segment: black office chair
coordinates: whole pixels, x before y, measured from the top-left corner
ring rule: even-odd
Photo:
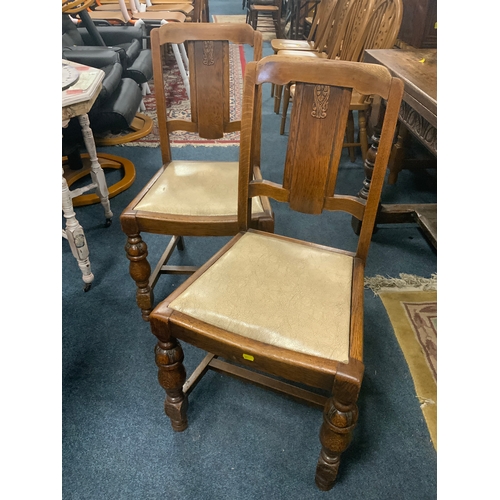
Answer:
[[[152,79],[152,65],[151,50],[142,48],[142,30],[133,26],[118,26],[96,27],[85,11],[81,11],[79,15],[84,27],[77,27],[68,14],[62,14],[62,36],[63,58],[92,66],[92,61],[102,51],[112,50],[118,54],[122,70],[121,78],[128,78],[134,81],[140,88],[143,96],[149,93],[148,81]],[[141,99],[135,115],[128,125],[129,133],[122,133],[117,137],[98,136],[95,141],[99,145],[111,145],[120,144],[136,140],[148,134],[152,128],[151,118],[138,112],[145,109]],[[91,52],[92,56],[84,56],[87,51]],[[97,124],[92,128],[97,132]],[[98,58],[96,64],[100,64]]]

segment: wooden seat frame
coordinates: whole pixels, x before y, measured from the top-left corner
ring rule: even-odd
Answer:
[[[137,286],[136,298],[144,320],[148,321],[154,302],[153,289],[161,274],[188,274],[194,272],[198,267],[169,265],[168,261],[177,246],[181,251],[184,247],[182,236],[232,236],[238,232],[238,215],[214,216],[173,215],[137,210],[135,207],[154,185],[156,181],[173,160],[171,150],[169,134],[177,130],[183,130],[197,133],[200,137],[212,139],[222,138],[225,133],[240,131],[241,120],[230,121],[229,60],[229,42],[253,47],[254,61],[262,58],[262,35],[245,24],[223,23],[199,23],[177,24],[171,23],[151,31],[154,81],[161,151],[163,166],[124,211],[120,218],[122,229],[127,236],[126,252],[130,262],[130,273]],[[190,68],[189,73],[191,92],[191,120],[181,119],[167,120],[167,113],[163,74],[163,48],[168,44],[181,44],[186,43]],[[141,236],[141,232],[169,235],[173,235],[165,251],[152,272],[147,257],[147,246]],[[274,229],[274,217],[268,200],[264,196],[261,201],[264,209],[263,213],[255,214],[252,219],[252,226],[271,233]],[[260,177],[260,169],[256,166],[254,174]]]
[[[382,66],[355,62],[300,60],[278,55],[265,57],[261,61],[248,63],[246,70],[240,160],[240,177],[238,219],[241,232],[155,309],[150,318],[151,330],[158,340],[155,353],[159,382],[166,392],[165,411],[175,431],[183,431],[187,426],[187,395],[209,368],[227,373],[288,394],[323,408],[323,421],[320,432],[321,451],[316,470],[316,483],[321,490],[329,490],[336,478],[342,453],[349,445],[358,416],[357,400],[363,375],[363,321],[364,269],[391,149],[403,92],[403,83]],[[251,198],[265,194],[278,202],[287,202],[292,210],[319,215],[325,210],[346,212],[363,221],[356,252],[330,249],[353,257],[349,337],[349,358],[347,363],[327,359],[248,338],[211,324],[169,306],[177,299],[237,244],[249,230]],[[354,196],[341,195],[334,192],[353,87],[362,94],[379,96],[387,102],[385,116],[369,194],[366,201]],[[283,174],[283,184],[253,178],[252,170],[261,152],[252,146],[259,135],[261,118],[259,93],[262,83],[285,84],[296,81],[296,105],[292,108],[291,129]],[[178,340],[184,341],[210,353],[187,381],[182,348]],[[238,281],[233,289],[226,283],[226,295],[239,303],[245,300],[244,286]],[[294,382],[324,391],[326,397],[295,387]],[[290,243],[325,249],[313,244],[285,238]],[[267,233],[260,233],[263,237],[271,239],[285,237]],[[329,335],[328,328],[318,334]],[[293,382],[286,383],[272,376]],[[203,294],[207,293],[205,281]],[[255,316],[260,316],[256,307]]]

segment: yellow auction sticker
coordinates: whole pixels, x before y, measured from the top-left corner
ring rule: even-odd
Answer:
[[[254,361],[254,357],[252,355],[246,354],[242,354],[243,358],[246,360],[250,361]]]

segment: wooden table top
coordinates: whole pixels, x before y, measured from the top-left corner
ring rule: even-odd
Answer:
[[[403,80],[405,87],[403,99],[418,112],[431,124],[437,128],[437,49],[416,49],[412,50],[392,49],[371,49],[365,51],[364,62],[380,64],[388,68],[392,75]]]

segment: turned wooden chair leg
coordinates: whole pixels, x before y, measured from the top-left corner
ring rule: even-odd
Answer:
[[[359,109],[358,114],[359,141],[361,145],[361,150],[363,163],[366,159],[366,155],[368,150],[368,141],[367,124],[365,111]]]
[[[166,397],[164,405],[166,415],[170,418],[171,424],[174,431],[182,432],[188,427],[187,416],[188,400],[183,391],[183,386],[186,380],[186,372],[183,362],[184,356],[182,348],[177,340],[169,334],[169,325],[152,319],[151,326],[153,334],[159,339],[155,349],[155,360],[158,367],[158,379],[160,384],[166,392]]]
[[[349,111],[346,132],[347,142],[351,144],[355,142],[354,135],[354,119],[352,111]],[[350,146],[348,147],[350,159],[351,162],[355,162],[356,158],[354,146]]]
[[[357,422],[358,416],[358,409],[356,403],[358,396],[364,368],[361,362],[351,360],[350,364],[345,366],[344,371],[337,372],[331,397],[326,403],[323,415],[323,421],[320,432],[320,440],[322,447],[317,464],[315,482],[321,490],[326,491],[332,488],[337,477],[341,455],[348,447],[352,438],[352,432]]]
[[[153,308],[154,299],[152,287],[150,287],[149,280],[151,273],[151,268],[147,258],[148,253],[146,244],[142,239],[139,233],[138,234],[128,235],[127,242],[125,246],[126,255],[130,262],[129,267],[129,271],[130,275],[135,282],[137,287],[136,294],[136,301],[142,312],[142,316],[145,321],[149,321],[149,316]]]
[[[283,107],[281,123],[280,130],[280,135],[284,135],[287,114],[290,98],[290,86],[289,84],[284,87],[283,98]]]

